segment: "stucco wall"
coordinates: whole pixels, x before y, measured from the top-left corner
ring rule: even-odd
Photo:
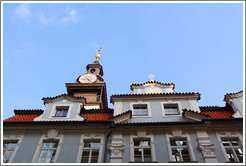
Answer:
[[[72,134],[70,135],[64,135],[63,141],[57,161],[57,163],[75,163],[76,161],[80,141],[81,135],[77,134],[76,135]]]
[[[39,141],[41,137],[41,135],[37,134],[26,134],[23,139],[21,144],[20,144],[19,148],[16,153],[13,160],[13,163],[31,163],[33,158],[33,156],[35,152],[38,145]]]
[[[182,100],[180,101],[174,100],[170,102],[161,100],[150,100],[152,101],[148,101],[149,105],[150,108],[148,108],[150,111],[151,117],[134,117],[134,116],[128,121],[133,122],[146,122],[163,121],[185,121],[185,120],[182,116],[182,109],[189,109],[194,110],[191,106],[189,100]],[[174,103],[179,103],[180,109],[179,107],[180,113],[180,115],[178,116],[167,116],[163,117],[164,113],[162,112],[164,111],[163,106],[163,102],[165,102],[169,104]],[[117,112],[118,114],[132,109],[131,105],[134,104],[140,104],[142,103],[136,100],[134,102],[126,101],[122,102],[121,107],[122,110],[117,110]],[[142,100],[143,103],[145,103],[145,100]]]

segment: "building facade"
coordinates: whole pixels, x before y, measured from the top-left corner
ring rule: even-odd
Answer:
[[[98,60],[86,67],[87,73],[79,76],[75,83],[66,83],[67,93],[53,97],[47,97],[42,99],[45,105],[45,110],[14,110],[15,116],[5,119],[3,123],[3,163],[140,163],[144,162],[149,163],[172,163],[176,162],[185,163],[216,163],[243,162],[243,91],[236,93],[226,94],[224,99],[225,103],[225,107],[199,107],[197,102],[200,98],[200,93],[179,93],[174,91],[175,84],[160,83],[152,79],[146,83],[140,84],[131,84],[132,93],[112,95],[109,101],[114,105],[114,109],[108,109],[106,85],[103,79],[103,69]]]

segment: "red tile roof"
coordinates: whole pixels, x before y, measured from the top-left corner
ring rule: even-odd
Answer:
[[[16,115],[7,119],[4,120],[4,122],[9,122],[14,121],[18,122],[19,121],[33,121],[34,119],[35,118],[39,116],[38,114],[31,114],[33,115],[27,114],[23,114],[25,115]]]
[[[205,112],[201,112],[201,114],[206,115],[208,115],[212,118],[228,118],[232,117],[233,113],[230,111],[205,111],[207,112],[203,111]]]
[[[201,114],[210,116],[212,118],[231,118],[233,114],[233,112],[232,107],[227,104],[225,107],[213,106],[202,106],[200,107],[201,113]]]
[[[99,114],[83,114],[81,115],[85,120],[90,121],[104,121],[109,120],[109,118],[113,117],[113,114],[105,114],[101,113],[103,114],[97,113]]]

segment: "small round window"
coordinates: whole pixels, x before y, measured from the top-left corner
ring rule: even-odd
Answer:
[[[94,73],[96,70],[94,68],[89,71],[92,73]]]

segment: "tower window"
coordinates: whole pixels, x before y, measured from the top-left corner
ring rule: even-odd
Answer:
[[[96,70],[94,68],[90,70],[90,73],[94,73]]]

